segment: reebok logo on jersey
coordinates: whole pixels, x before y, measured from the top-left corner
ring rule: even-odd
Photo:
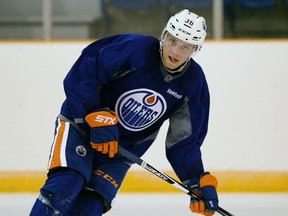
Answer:
[[[167,108],[166,102],[163,96],[156,92],[152,90],[142,88],[144,89],[137,89],[129,91],[121,95],[116,102],[115,109],[118,115],[120,124],[125,128],[131,131],[139,131],[144,129],[148,127],[157,121],[165,112]]]
[[[176,92],[171,90],[172,89],[168,89],[167,92],[169,94],[170,94],[178,99],[181,99],[183,96],[184,95],[180,95]]]

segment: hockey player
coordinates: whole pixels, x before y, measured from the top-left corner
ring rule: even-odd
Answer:
[[[192,212],[199,213],[203,215],[213,215],[218,208],[218,199],[216,190],[217,182],[216,178],[208,172],[204,172],[200,149],[207,132],[209,109],[209,92],[204,74],[200,66],[191,58],[199,52],[206,37],[206,26],[205,19],[185,9],[170,18],[162,33],[160,41],[154,37],[135,34],[125,34],[112,36],[98,40],[92,43],[85,48],[65,78],[64,87],[66,97],[56,121],[55,134],[49,158],[48,177],[31,211],[30,216],[75,215],[98,216],[103,214],[109,210],[113,201],[130,166],[131,162],[117,154],[118,144],[138,156],[142,156],[154,141],[161,126],[165,120],[169,120],[169,127],[166,139],[166,155],[173,169],[181,181],[202,195],[203,199],[199,202],[192,199],[190,205]]]

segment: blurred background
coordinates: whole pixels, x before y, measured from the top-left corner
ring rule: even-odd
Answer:
[[[288,34],[288,0],[80,0],[31,0],[27,1],[17,0],[0,0],[0,39],[83,39],[98,38],[109,35],[119,33],[139,33],[149,35],[159,36],[169,17],[176,12],[184,8],[187,8],[200,15],[205,17],[208,25],[208,38],[287,38]]]

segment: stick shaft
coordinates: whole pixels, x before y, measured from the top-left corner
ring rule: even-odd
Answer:
[[[189,188],[184,185],[171,177],[168,175],[156,169],[146,162],[140,158],[123,148],[124,147],[119,146],[118,153],[130,160],[132,162],[137,164],[143,168],[150,172],[156,176],[170,184],[176,188],[189,195],[194,199],[199,200],[201,199],[201,196],[197,193],[193,191]],[[232,214],[225,210],[220,207],[218,207],[220,208],[216,211],[220,214],[224,216],[233,216]]]

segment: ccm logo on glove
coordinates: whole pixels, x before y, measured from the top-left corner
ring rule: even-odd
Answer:
[[[90,133],[90,143],[92,146],[92,148],[104,154],[108,154],[110,158],[114,157],[115,155],[118,151],[118,147],[119,133],[117,125],[118,121],[118,117],[116,113],[112,111],[105,109],[104,110],[100,110],[87,115],[85,118],[86,122],[88,123],[91,128]]]

